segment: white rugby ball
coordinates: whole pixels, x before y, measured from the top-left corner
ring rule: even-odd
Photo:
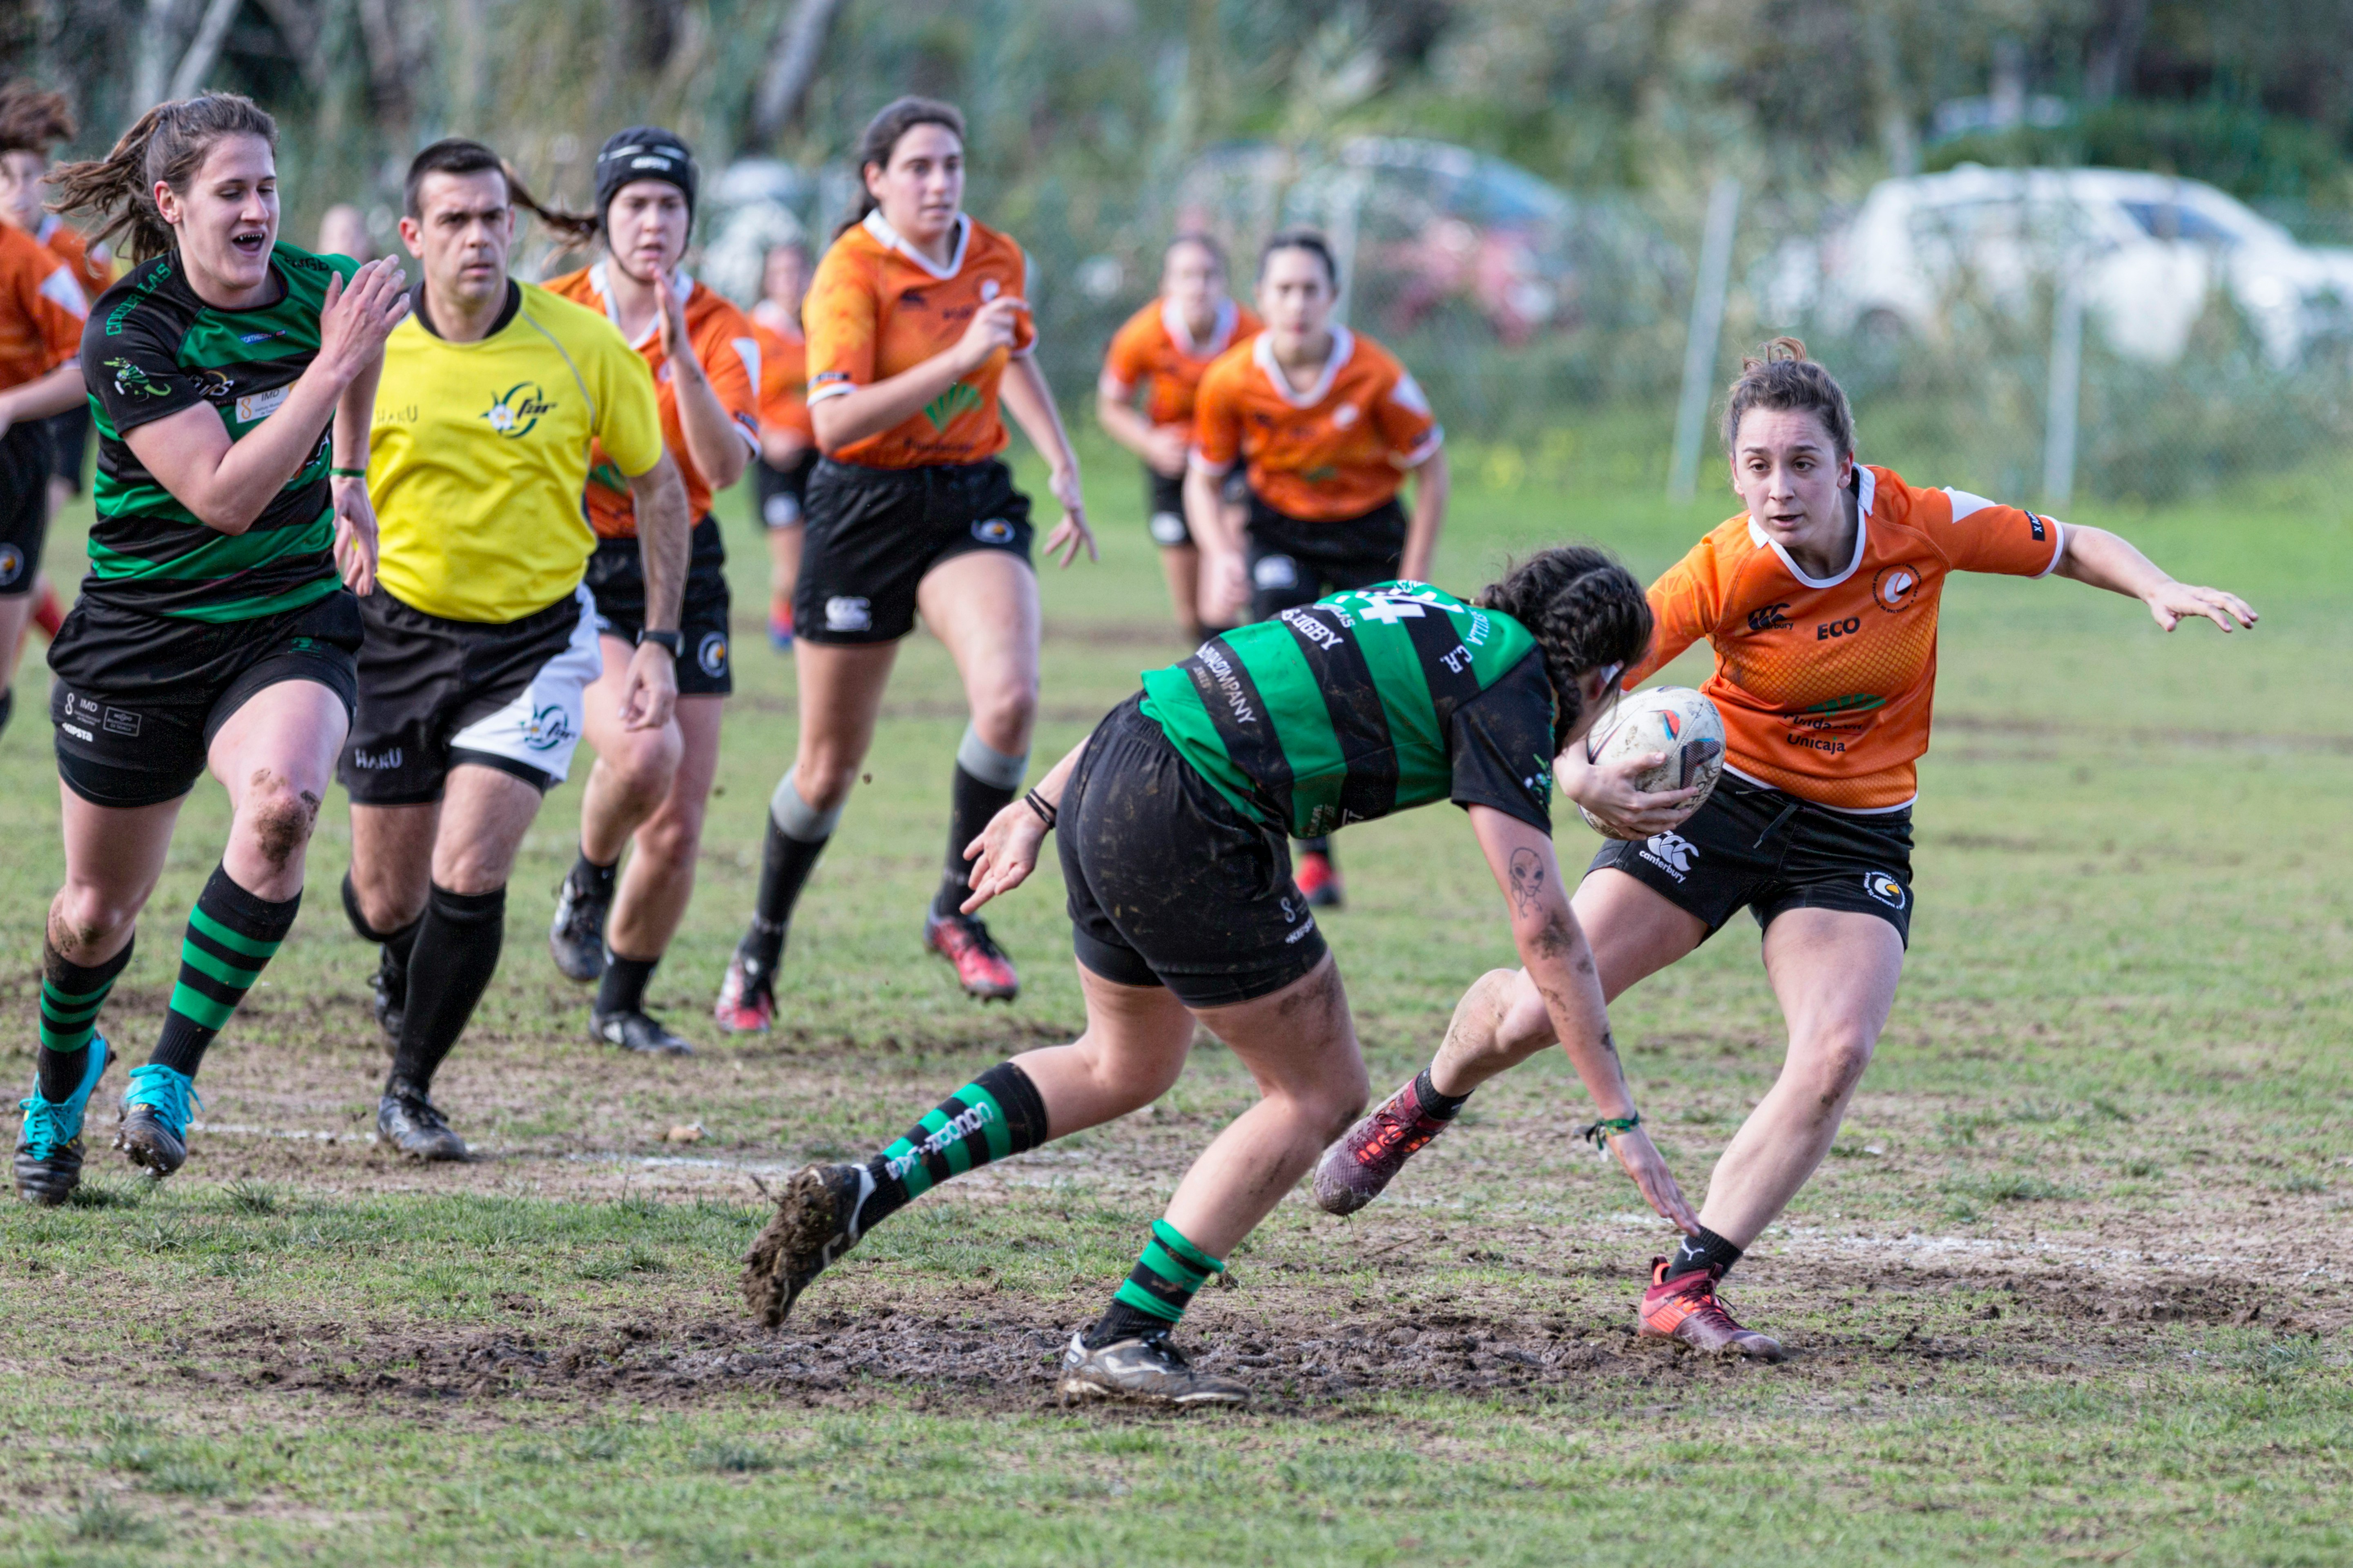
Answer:
[[[1660,686],[1622,697],[1600,720],[1586,740],[1588,761],[1598,763],[1648,753],[1664,753],[1667,761],[1635,774],[1636,786],[1649,794],[1698,785],[1703,793],[1686,807],[1685,816],[1704,805],[1721,776],[1725,749],[1724,721],[1712,701],[1693,689]],[[1617,837],[1580,806],[1588,825],[1607,837]]]

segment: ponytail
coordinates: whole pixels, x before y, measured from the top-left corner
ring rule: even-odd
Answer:
[[[215,145],[231,136],[253,136],[264,142],[274,155],[279,136],[275,121],[243,95],[214,92],[154,106],[129,129],[104,158],[65,164],[49,174],[54,198],[46,205],[52,212],[96,211],[104,220],[87,235],[93,247],[108,242],[132,262],[170,252],[176,243],[153,198],[158,183],[183,195]]]
[[[1626,570],[1603,551],[1587,545],[1546,549],[1510,566],[1504,578],[1483,589],[1474,603],[1512,616],[1535,637],[1556,699],[1556,752],[1577,728],[1584,706],[1577,679],[1591,670],[1614,665],[1624,668],[1639,663],[1651,640],[1653,619],[1642,588]]]
[[[887,168],[900,139],[920,124],[938,124],[963,141],[965,137],[965,123],[959,110],[943,101],[910,96],[892,100],[873,117],[861,136],[857,162],[859,178],[857,204],[851,215],[835,230],[835,237],[861,223],[880,206],[864,182],[865,169],[871,165]]]
[[[1802,341],[1783,335],[1764,345],[1757,356],[1744,357],[1741,374],[1730,388],[1723,428],[1726,454],[1736,458],[1739,423],[1750,409],[1810,413],[1820,419],[1838,458],[1852,457],[1854,447],[1853,417],[1845,394],[1824,366],[1808,358]]]
[[[505,184],[510,205],[535,216],[566,248],[584,246],[595,237],[602,226],[597,217],[539,203],[513,167],[487,145],[466,138],[448,138],[431,144],[415,155],[405,180],[404,209],[410,219],[422,219],[419,197],[423,178],[436,173],[461,175],[497,171]]]

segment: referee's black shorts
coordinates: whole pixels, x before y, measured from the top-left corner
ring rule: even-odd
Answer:
[[[818,462],[807,486],[803,556],[794,595],[795,637],[818,644],[873,644],[898,640],[914,627],[918,587],[924,575],[942,562],[974,552],[1002,552],[1029,563],[1032,536],[1029,500],[1013,486],[1009,468],[1000,460],[892,469],[869,468],[825,458]]]

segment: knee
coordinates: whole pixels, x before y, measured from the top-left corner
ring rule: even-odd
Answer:
[[[827,746],[806,749],[790,770],[794,790],[809,809],[820,814],[836,812],[844,805],[855,781],[861,758]]]
[[[1292,1095],[1301,1117],[1317,1139],[1319,1148],[1337,1139],[1364,1111],[1369,1100],[1370,1083],[1361,1058],[1356,1058],[1345,1070],[1336,1070]]]
[[[668,867],[681,867],[691,862],[698,854],[702,824],[701,812],[678,809],[678,802],[669,802],[638,830],[635,840],[638,854]]]
[[[49,943],[69,958],[94,951],[110,952],[120,946],[118,939],[134,921],[149,889],[130,890],[102,888],[90,883],[69,880],[53,903],[48,928]]]
[[[317,793],[300,788],[293,782],[265,769],[252,774],[237,825],[266,864],[275,870],[284,870],[301,855],[314,826],[321,801]]]
[[[981,694],[974,700],[971,724],[985,742],[1001,752],[1015,753],[1026,751],[1036,716],[1039,691],[1034,679]]]
[[[1852,1031],[1832,1031],[1796,1042],[1796,1065],[1811,1104],[1822,1115],[1836,1115],[1861,1081],[1873,1055],[1874,1042],[1870,1037]]]

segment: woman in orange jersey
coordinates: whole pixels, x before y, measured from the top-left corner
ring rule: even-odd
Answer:
[[[573,980],[598,983],[591,1032],[603,1041],[641,1053],[691,1055],[691,1047],[645,1012],[644,992],[688,905],[709,794],[715,777],[723,700],[732,690],[725,552],[710,500],[738,480],[757,449],[758,351],[750,321],[723,296],[680,268],[691,229],[699,174],[690,148],[670,131],[636,126],[607,139],[596,162],[596,216],[607,253],[603,259],[548,284],[551,292],[605,313],[653,370],[666,447],[678,462],[693,522],[679,632],[647,629],[648,581],[629,482],[600,455],[586,484],[586,511],[599,539],[584,579],[596,604],[605,670],[586,697],[584,731],[597,758],[583,796],[579,856],[560,890],[550,941],[558,968]],[[663,642],[674,658],[679,699],[670,723],[655,729],[628,729],[622,717],[628,667],[639,642]],[[624,846],[636,844],[626,875],[617,875]]]
[[[759,457],[754,468],[759,515],[770,555],[769,639],[779,651],[790,648],[793,639],[792,599],[802,552],[802,529],[807,482],[819,458],[807,405],[806,338],[800,315],[811,272],[807,248],[797,239],[771,247],[764,259],[762,297],[750,314],[760,352]]]
[[[806,306],[809,415],[823,458],[809,479],[794,617],[801,721],[796,761],[773,795],[755,918],[731,963],[715,1011],[727,1030],[764,1030],[774,1016],[773,981],[791,910],[837,820],[870,743],[897,645],[921,615],[961,671],[972,716],[956,754],[945,870],[923,926],[925,944],[951,961],[967,994],[1010,1000],[1018,979],[980,921],[960,910],[969,892],[964,850],[1023,784],[1036,702],[1039,624],[1029,505],[997,455],[1008,439],[999,410],[1009,412],[1050,466],[1050,488],[1065,514],[1046,545],[1065,565],[1095,545],[1083,518],[1077,463],[1033,351],[1029,262],[1018,244],[964,214],[963,118],[948,104],[902,98],[878,113],[861,139],[862,209],[819,261]]]
[[[1199,608],[1200,553],[1185,521],[1183,481],[1193,435],[1196,389],[1211,362],[1261,330],[1259,317],[1229,297],[1224,253],[1208,235],[1182,233],[1166,248],[1160,295],[1124,322],[1110,343],[1099,384],[1097,415],[1107,433],[1145,462],[1148,529],[1159,549],[1176,621],[1190,643],[1228,628],[1204,618]],[[1229,476],[1225,498],[1231,508],[1241,500],[1237,476]],[[1229,518],[1230,532],[1241,526],[1239,519]]]
[[[1265,331],[1219,357],[1201,378],[1185,496],[1187,521],[1204,552],[1204,580],[1212,607],[1222,615],[1239,615],[1246,593],[1250,619],[1267,620],[1324,595],[1394,579],[1425,581],[1444,519],[1450,486],[1441,430],[1414,377],[1381,345],[1331,321],[1341,284],[1328,243],[1311,230],[1276,234],[1261,255],[1257,296]],[[1312,906],[1337,907],[1343,893],[1327,836],[1294,845],[1296,883]],[[1229,525],[1219,485],[1240,465],[1248,479],[1247,527],[1239,536]],[[1408,475],[1417,476],[1410,517],[1397,500]]]
[[[1746,906],[1763,930],[1762,958],[1790,1031],[1783,1070],[1715,1165],[1696,1232],[1654,1266],[1638,1312],[1641,1332],[1716,1352],[1780,1359],[1778,1342],[1738,1325],[1715,1293],[1717,1281],[1800,1190],[1827,1151],[1888,1016],[1903,966],[1915,897],[1910,861],[1916,762],[1928,747],[1940,594],[1955,572],[2066,577],[2143,601],[2162,630],[2201,616],[2228,632],[2257,618],[2236,595],[2176,582],[2120,537],[1948,489],[1914,488],[1891,470],[1857,465],[1845,395],[1794,339],[1779,339],[1733,384],[1724,427],[1734,484],[1746,509],[1709,534],[1649,590],[1655,627],[1649,652],[1623,679],[1630,689],[1701,638],[1715,649],[1715,671],[1704,687],[1727,727],[1726,774],[1705,804],[1686,816],[1691,791],[1641,795],[1629,780],[1658,754],[1597,768],[1572,748],[1558,768],[1561,788],[1617,835],[1596,857],[1573,901],[1609,999],[1692,952]],[[1465,996],[1427,1080],[1449,1102],[1554,1041],[1541,999],[1521,971],[1487,974]],[[1444,1122],[1423,1121],[1409,1089],[1379,1108],[1327,1152],[1318,1184],[1341,1207],[1361,1206]]]

